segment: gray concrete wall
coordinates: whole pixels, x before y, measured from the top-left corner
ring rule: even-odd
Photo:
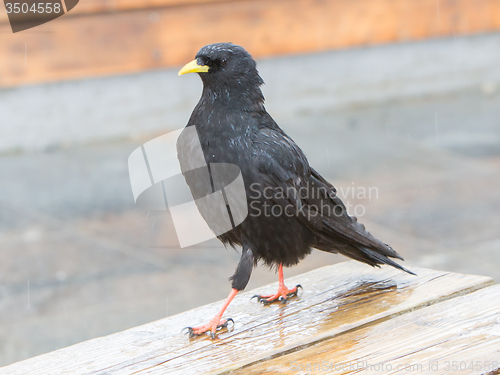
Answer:
[[[368,102],[443,94],[473,87],[481,87],[487,91],[496,90],[500,82],[500,34],[487,35],[383,46],[269,59],[258,62],[258,68],[266,83],[264,89],[268,109],[281,123],[301,114],[319,109],[334,108]],[[16,150],[42,150],[56,146],[68,146],[124,138],[136,138],[159,133],[184,126],[201,92],[201,83],[195,75],[177,77],[177,68],[131,75],[80,80],[0,90],[0,152]]]

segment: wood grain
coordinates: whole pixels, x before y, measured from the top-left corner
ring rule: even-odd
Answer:
[[[236,0],[139,0],[81,0],[71,13],[72,15],[94,13],[103,13],[110,12],[127,11],[141,9],[149,9],[154,10],[154,8],[177,6],[190,6],[202,3],[216,3],[234,1]]]
[[[108,1],[92,0],[80,4],[69,14],[36,28],[13,34],[6,20],[6,13],[0,9],[0,87],[8,87],[22,84],[127,73],[180,65],[192,59],[200,47],[213,42],[230,41],[242,45],[256,57],[320,51],[357,46],[426,39],[436,37],[482,33],[500,29],[500,2],[496,0],[264,0],[203,1],[149,0],[145,3],[129,0]]]
[[[219,334],[217,339],[213,341],[206,336],[190,339],[180,332],[183,327],[202,324],[213,316],[220,306],[219,302],[112,335],[95,339],[8,366],[0,369],[0,374],[60,374],[75,373],[104,374],[109,372],[123,374],[160,374],[217,373],[235,370],[291,351],[302,350],[312,345],[395,317],[478,289],[492,284],[492,279],[487,277],[456,274],[423,269],[413,269],[419,276],[415,277],[388,267],[376,269],[354,262],[346,262],[315,270],[285,281],[290,285],[300,283],[304,288],[303,294],[289,301],[288,305],[276,304],[265,307],[249,299],[254,294],[270,293],[278,286],[274,284],[238,295],[227,310],[226,317],[232,317],[236,323],[231,330]]]
[[[310,373],[354,374],[363,369],[368,373],[388,373],[395,374],[406,373],[461,374],[484,374],[500,368],[500,286],[496,285],[430,307],[406,314],[381,323],[349,332],[300,351],[254,365],[233,373],[236,374],[255,374],[305,370],[309,364]]]

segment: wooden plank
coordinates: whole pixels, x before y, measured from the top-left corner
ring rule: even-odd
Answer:
[[[6,22],[6,12],[0,11],[3,22],[0,26],[0,87],[8,87],[26,83],[43,82],[65,79],[127,73],[156,68],[177,66],[191,60],[200,47],[213,42],[230,41],[242,45],[256,57],[328,50],[355,46],[415,40],[452,35],[463,35],[500,30],[500,2],[496,0],[457,0],[451,1],[429,0],[235,0],[132,10],[123,12],[76,15],[69,14],[36,28],[13,34]],[[133,2],[119,2],[124,7]]]
[[[177,6],[189,6],[201,3],[218,3],[223,2],[234,1],[236,0],[143,0],[139,1],[135,0],[109,0],[105,1],[101,0],[80,0],[79,4],[74,9],[71,13],[72,16],[79,14],[98,13],[108,12],[127,11],[141,9],[149,9],[154,10],[154,8]]]
[[[103,374],[108,372],[126,374],[159,373],[178,374],[220,372],[258,362],[264,358],[311,345],[348,331],[379,322],[492,284],[493,280],[487,277],[456,274],[423,269],[414,269],[420,276],[415,277],[389,267],[377,269],[352,261],[321,268],[287,280],[288,286],[300,283],[304,288],[303,294],[292,300],[286,305],[277,304],[265,306],[249,300],[252,295],[272,292],[278,285],[274,284],[238,295],[229,307],[225,316],[235,319],[234,329],[219,334],[217,339],[212,341],[207,336],[189,340],[181,331],[183,327],[202,324],[216,313],[221,303],[212,304],[112,335],[92,340],[14,364],[0,369],[0,374],[58,374],[81,373]]]
[[[71,17],[84,14],[85,15],[89,15],[99,13],[112,13],[135,10],[146,10],[154,11],[156,8],[182,6],[191,6],[202,3],[217,3],[235,1],[239,1],[237,0],[143,0],[139,1],[135,0],[80,0],[76,7],[71,10],[68,14]],[[6,13],[0,11],[0,22],[9,22]],[[238,0],[240,1],[251,1],[253,0]]]
[[[346,333],[303,350],[257,364],[235,372],[233,374],[258,374],[270,372],[294,372],[307,371],[311,373],[355,374],[365,370],[369,373],[391,374],[410,373],[471,374],[485,374],[500,368],[500,285],[495,285],[466,295],[397,317],[393,319]]]

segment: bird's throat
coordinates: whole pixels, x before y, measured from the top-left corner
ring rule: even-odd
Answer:
[[[248,111],[263,110],[264,106],[264,97],[260,88],[263,81],[257,73],[254,78],[248,79],[241,79],[234,77],[231,79],[226,80],[207,75],[199,74],[203,82],[203,90],[201,99],[207,106],[214,105],[218,107],[223,107],[227,109],[233,109],[237,108],[241,110]]]

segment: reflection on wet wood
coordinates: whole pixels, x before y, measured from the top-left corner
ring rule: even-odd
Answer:
[[[359,373],[362,369],[368,373],[385,373],[397,374],[402,373],[481,374],[493,373],[500,368],[500,286],[496,285],[400,316],[393,319],[346,333],[299,351],[251,366],[233,373],[236,374],[260,374],[266,372],[293,372],[349,374]]]
[[[346,262],[323,268],[286,280],[288,285],[301,284],[305,289],[299,297],[291,299],[287,305],[277,304],[266,306],[250,301],[251,295],[269,293],[278,286],[273,284],[237,296],[224,315],[235,320],[234,328],[219,334],[215,341],[205,337],[190,339],[180,331],[183,327],[202,324],[214,315],[220,306],[219,302],[112,335],[88,341],[0,369],[10,374],[50,374],[79,373],[100,374],[117,372],[121,374],[159,374],[224,373],[246,367],[241,373],[254,369],[258,374],[260,369],[275,361],[285,360],[310,350],[315,354],[317,347],[381,325],[422,308],[422,314],[434,304],[438,307],[451,298],[449,304],[454,305],[460,296],[492,284],[493,280],[487,277],[457,274],[417,268],[418,278],[388,267],[377,269],[355,262]],[[357,341],[353,338],[349,341],[333,344],[333,351],[344,352],[347,357],[357,350]],[[388,330],[386,340],[397,338]],[[269,366],[284,366],[281,362]],[[397,344],[404,346],[404,339]],[[383,350],[385,346],[381,344],[378,349]]]

